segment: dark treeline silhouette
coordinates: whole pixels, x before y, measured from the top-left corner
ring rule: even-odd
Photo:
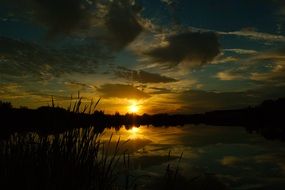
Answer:
[[[129,128],[133,126],[147,125],[158,126],[175,126],[189,124],[203,124],[225,126],[244,126],[250,132],[258,132],[267,138],[272,139],[276,138],[285,140],[285,130],[283,126],[285,115],[285,98],[281,98],[276,100],[267,100],[260,104],[254,107],[250,107],[232,110],[221,110],[208,112],[201,114],[194,114],[188,115],[178,114],[174,115],[166,114],[156,114],[152,115],[146,114],[141,115],[131,114],[122,115],[119,113],[113,114],[115,115],[106,114],[102,111],[95,111],[91,113],[80,112],[78,108],[77,111],[71,111],[63,108],[51,106],[45,106],[34,110],[25,108],[13,108],[10,102],[0,102],[1,125],[0,130],[2,136],[8,135],[15,132],[34,131],[42,133],[56,133],[75,128],[84,128],[94,126],[98,133],[102,132],[105,128],[114,127],[118,129],[122,126]]]

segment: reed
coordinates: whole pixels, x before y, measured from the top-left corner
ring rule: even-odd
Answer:
[[[119,170],[118,164],[122,156],[118,154],[120,140],[118,140],[114,150],[110,151],[111,136],[109,142],[101,142],[99,136],[94,130],[94,128],[82,129],[76,129],[59,134],[46,136],[41,136],[37,133],[17,134],[12,135],[9,139],[0,143],[0,185],[9,189],[33,190],[46,189],[50,190],[57,189],[79,190],[84,189],[88,189],[93,190],[97,189],[101,190],[124,189],[119,183],[118,176],[122,174]]]

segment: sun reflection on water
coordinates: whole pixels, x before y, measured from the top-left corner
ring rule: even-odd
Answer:
[[[116,141],[120,138],[121,141],[134,140],[142,139],[146,139],[146,134],[145,136],[146,130],[144,127],[131,126],[133,127],[123,127],[118,130],[117,130],[114,128],[109,129],[105,129],[103,133],[100,138],[102,139],[100,140],[109,140],[109,139],[112,134],[112,138],[111,141]]]
[[[140,128],[133,126],[130,130],[126,131],[129,133],[129,138],[131,139],[135,139],[139,138],[142,134],[141,135],[140,131],[141,133]]]

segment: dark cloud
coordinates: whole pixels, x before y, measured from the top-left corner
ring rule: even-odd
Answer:
[[[35,44],[13,39],[0,37],[0,63],[1,65],[0,70],[2,75],[11,76],[23,77],[23,78],[27,79],[25,76],[29,77],[32,80],[39,80],[41,76],[41,71],[44,64],[43,61],[48,62],[50,61],[50,58],[44,49]],[[48,60],[44,60],[45,57]]]
[[[151,96],[146,93],[142,91],[141,91],[134,87],[130,85],[118,84],[105,84],[96,90],[103,94],[103,97],[108,98],[120,98],[137,99],[141,99],[148,98]]]
[[[7,13],[11,15],[11,13],[24,20],[44,26],[48,31],[48,37],[55,39],[58,37],[62,37],[70,35],[80,36],[84,38],[88,37],[88,38],[92,37],[98,43],[102,43],[112,50],[119,50],[125,47],[137,37],[142,32],[143,27],[140,23],[141,16],[139,14],[142,8],[135,0],[115,0],[111,1],[89,0],[10,0],[12,1],[4,0],[0,0],[3,3],[4,7],[8,9]]]
[[[30,16],[30,20],[35,21],[47,27],[49,31],[49,35],[55,35],[61,33],[70,33],[76,30],[84,28],[89,27],[89,22],[91,17],[91,13],[89,8],[96,0],[91,0],[87,1],[83,0],[10,0],[12,1],[2,0],[5,4],[11,7],[12,6],[14,11],[19,10],[21,11],[13,13],[23,17],[24,18]]]
[[[123,67],[118,67],[118,68],[115,72],[116,76],[126,79],[132,82],[149,83],[164,83],[175,82],[178,80],[169,77],[163,76],[159,74],[154,73],[150,73],[145,71],[140,70],[138,71],[127,69]]]
[[[169,64],[170,66],[174,66],[179,64],[182,62],[187,62],[190,67],[196,65],[202,65],[207,63],[213,60],[220,52],[220,46],[218,40],[217,34],[210,32],[186,32],[170,36],[167,38],[166,45],[162,47],[158,47],[146,52],[146,55],[150,56],[154,61],[159,62],[163,64]]]
[[[107,55],[100,51],[100,48],[92,45],[86,45],[82,46],[78,45],[66,47],[58,48],[58,49],[40,45],[38,44],[25,41],[8,38],[0,37],[0,63],[1,65],[0,70],[2,74],[21,77],[25,76],[29,76],[31,80],[49,80],[54,77],[58,77],[64,73],[96,73],[98,69],[98,60],[102,59],[107,60],[112,57],[105,56]],[[94,53],[93,52],[96,48],[99,50]]]
[[[181,110],[182,112],[186,111],[194,113],[201,112],[210,111],[220,109],[230,109],[241,108],[250,105],[254,105],[258,102],[258,98],[249,95],[243,92],[212,92],[193,90],[189,90],[191,91],[186,91],[179,95],[178,99],[182,101],[185,106]]]
[[[266,84],[258,88],[246,91],[247,94],[251,96],[256,97],[259,101],[259,96],[261,101],[268,99],[274,99],[282,97],[285,97],[285,85],[275,86],[271,84]]]
[[[83,0],[32,0],[36,11],[36,17],[44,24],[49,28],[51,34],[64,33],[69,33],[80,28],[84,28],[89,26],[90,13],[86,9],[83,4]]]
[[[4,37],[0,37],[0,52],[3,53],[7,54],[11,53],[15,53],[21,51],[35,51],[37,50],[37,46],[34,44],[28,43],[24,41],[8,38]]]
[[[243,108],[249,106],[254,106],[261,103],[267,99],[274,99],[279,98],[285,96],[285,85],[277,87],[271,86],[265,86],[251,90],[238,92],[214,92],[194,90],[185,91],[178,95],[178,99],[183,105],[178,111],[184,113],[202,113],[208,111],[230,109],[234,109]]]
[[[282,0],[271,0],[277,4],[279,9],[278,8],[277,14],[281,16],[281,20],[284,21],[284,17],[283,17],[285,14],[285,2]]]
[[[124,47],[134,40],[138,35],[142,32],[143,28],[139,22],[138,19],[138,14],[142,8],[138,5],[137,5],[135,1],[129,0],[114,0],[109,6],[109,10],[105,18],[105,22],[108,30],[110,31],[111,35],[106,37],[110,39],[108,39],[108,43],[112,44],[113,48],[118,49],[120,49]]]

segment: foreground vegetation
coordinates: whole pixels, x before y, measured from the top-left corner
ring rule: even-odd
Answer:
[[[0,144],[0,171],[1,187],[8,187],[8,189],[35,190],[42,189],[66,189],[70,190],[89,189],[98,189],[102,190],[109,189],[127,189],[118,184],[117,178],[120,170],[124,168],[117,167],[121,156],[117,154],[119,141],[118,142],[115,150],[108,152],[108,144],[101,142],[98,138],[98,134],[94,132],[93,128],[87,129],[75,129],[59,135],[40,136],[35,133],[29,133],[25,135],[13,134],[9,140],[2,141]]]

